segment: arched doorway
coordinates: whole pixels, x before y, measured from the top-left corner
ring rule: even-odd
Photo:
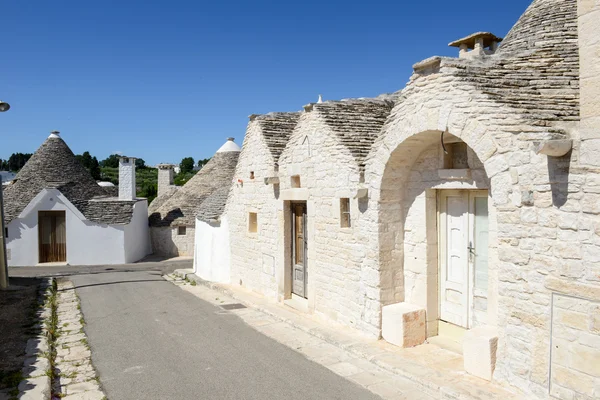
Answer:
[[[441,329],[443,334],[460,334],[473,327],[496,324],[497,297],[495,264],[489,261],[497,258],[495,211],[490,198],[490,182],[484,164],[468,143],[451,134],[438,131],[426,131],[404,139],[391,153],[383,173],[379,194],[378,218],[380,283],[382,306],[404,302],[425,310],[427,337],[437,336]]]

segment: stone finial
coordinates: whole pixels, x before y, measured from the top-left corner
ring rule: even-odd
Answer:
[[[49,138],[60,138],[60,132],[56,130],[55,130],[51,131],[51,132],[49,136]]]
[[[322,95],[320,93],[318,96],[318,99],[317,103],[323,103]]]
[[[459,54],[459,58],[474,58],[494,54],[498,48],[498,44],[504,39],[499,37],[498,37],[491,33],[487,32],[478,32],[450,43],[449,46],[453,47],[457,47],[460,49]]]

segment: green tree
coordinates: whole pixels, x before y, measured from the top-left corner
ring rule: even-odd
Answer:
[[[211,158],[204,158],[206,159],[202,159],[198,160],[197,165],[200,169],[209,162]]]
[[[90,173],[95,180],[101,180],[101,172],[100,168],[99,163],[96,157],[92,157],[89,151],[85,151],[82,155],[77,155],[75,156],[81,163]]]
[[[32,153],[13,153],[9,158],[7,162],[7,170],[15,172],[19,171],[26,163],[32,155]]]
[[[147,168],[147,167],[144,160],[141,158],[139,158],[135,160],[136,169],[143,169]]]
[[[194,167],[194,159],[191,157],[187,157],[183,158],[180,164],[180,174],[183,174],[188,173],[193,171]]]
[[[101,167],[103,167],[118,168],[119,164],[119,159],[120,155],[116,154],[112,154],[107,158],[103,160],[99,163]]]

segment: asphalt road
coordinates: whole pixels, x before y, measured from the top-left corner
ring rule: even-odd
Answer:
[[[94,365],[98,371],[103,388],[109,400],[134,399],[261,399],[307,400],[312,399],[380,399],[373,394],[254,330],[233,314],[224,312],[220,308],[202,300],[162,279],[160,268],[139,268],[95,269],[70,276],[80,298],[86,324],[85,328],[92,351]]]

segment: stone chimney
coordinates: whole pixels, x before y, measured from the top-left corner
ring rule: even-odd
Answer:
[[[136,158],[130,157],[121,156],[119,159],[119,200],[132,200],[136,199],[136,185],[135,162]]]
[[[600,167],[600,64],[599,60],[600,50],[600,41],[598,33],[600,29],[600,3],[596,0],[578,0],[578,31],[580,67],[580,144],[580,163],[587,166]]]
[[[459,58],[478,58],[493,54],[497,51],[499,43],[504,39],[498,37],[491,33],[487,32],[478,32],[450,43],[449,46],[459,48]]]
[[[158,164],[158,184],[157,195],[159,196],[172,186],[173,186],[174,182],[174,164]]]

